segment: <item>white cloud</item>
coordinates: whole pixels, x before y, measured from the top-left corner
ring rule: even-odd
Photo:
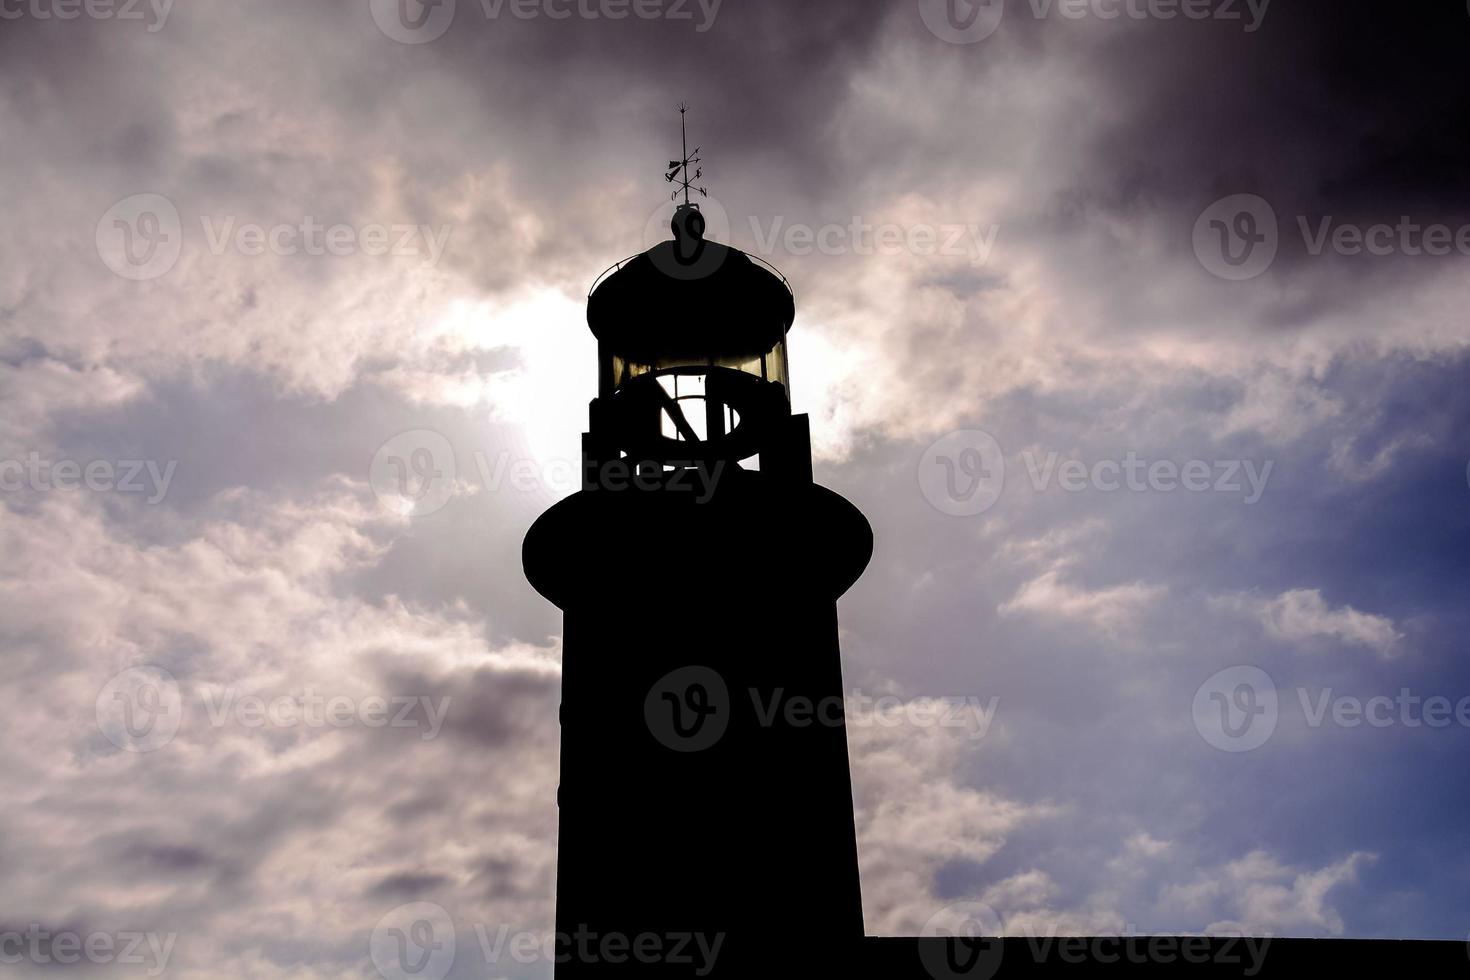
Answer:
[[[1295,645],[1310,647],[1313,641],[1328,639],[1369,649],[1387,660],[1400,654],[1403,635],[1390,618],[1360,611],[1350,605],[1331,608],[1317,589],[1296,589],[1287,591],[1272,599],[1249,596],[1217,597],[1213,602],[1219,607],[1239,610],[1256,617],[1269,635]]]
[[[1187,910],[1205,912],[1218,917],[1205,928],[1210,932],[1242,932],[1248,935],[1277,935],[1334,936],[1343,934],[1344,923],[1338,910],[1327,902],[1329,893],[1338,885],[1355,881],[1360,867],[1375,859],[1371,854],[1356,851],[1339,861],[1311,871],[1290,867],[1263,851],[1254,851],[1219,868],[1203,870],[1193,882],[1166,889],[1162,898]]]
[[[1,507],[0,640],[8,662],[0,737],[11,759],[10,794],[23,804],[0,813],[0,831],[7,842],[7,906],[52,928],[72,922],[77,895],[86,895],[89,930],[151,929],[181,934],[168,973],[185,978],[217,977],[221,971],[288,976],[307,948],[313,977],[360,976],[367,957],[365,934],[379,917],[421,887],[469,923],[550,926],[554,860],[558,650],[521,644],[491,645],[483,623],[463,607],[426,608],[390,597],[376,604],[343,592],[341,579],[378,563],[399,524],[359,488],[337,486],[297,502],[235,492],[212,504],[213,516],[194,527],[166,514],[154,515],[160,540],[144,541],[107,519],[93,497],[54,495],[26,513]],[[173,740],[147,755],[121,751],[100,735],[94,700],[116,671],[150,662],[170,669],[182,693],[183,719]],[[212,709],[253,696],[304,704],[312,695],[364,704],[374,697],[430,697],[445,710],[441,730],[330,724],[252,725],[244,715]]]
[[[1167,593],[1167,587],[1139,582],[1090,590],[1064,581],[1062,568],[1054,567],[1022,584],[1014,595],[997,608],[1002,617],[1021,613],[1043,618],[1052,617],[1089,623],[1112,634],[1117,634],[1136,623],[1140,615]]]
[[[993,856],[1018,827],[1053,817],[1058,809],[1050,804],[1023,804],[958,783],[955,770],[967,744],[974,745],[963,735],[944,728],[865,726],[848,729],[853,751],[853,773],[865,917],[870,935],[916,935],[928,918],[948,903],[933,894],[933,876],[947,862],[958,860],[983,863]]]

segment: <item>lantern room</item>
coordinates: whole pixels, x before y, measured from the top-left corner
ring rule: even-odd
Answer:
[[[787,281],[773,267],[729,246],[704,239],[704,217],[696,204],[679,205],[671,223],[672,239],[613,267],[596,282],[588,299],[588,323],[599,344],[599,399],[595,413],[603,442],[622,455],[665,466],[695,465],[720,460],[736,462],[759,454],[773,425],[791,415],[786,336],[794,318],[794,299]]]

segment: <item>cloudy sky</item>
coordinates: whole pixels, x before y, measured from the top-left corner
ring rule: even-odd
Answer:
[[[795,402],[812,417],[819,479],[863,508],[877,534],[874,563],[840,606],[867,931],[911,935],[956,904],[984,902],[1015,932],[1246,931],[1278,935],[1463,938],[1470,926],[1468,606],[1470,331],[1470,19],[1463,4],[1259,3],[1034,0],[858,2],[460,0],[435,7],[360,0],[143,3],[77,9],[59,0],[4,0],[0,21],[0,505],[0,749],[0,931],[41,937],[15,968],[37,967],[63,933],[115,939],[96,973],[308,978],[376,976],[369,937],[419,902],[440,906],[454,922],[454,976],[547,977],[545,958],[490,952],[499,935],[542,934],[553,919],[560,614],[522,580],[519,543],[533,518],[566,492],[596,375],[583,298],[600,270],[662,238],[680,99],[703,152],[715,234],[780,266],[799,297],[791,350]],[[397,480],[433,472],[436,493],[406,501]]]

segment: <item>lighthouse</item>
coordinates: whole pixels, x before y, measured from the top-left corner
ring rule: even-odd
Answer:
[[[524,568],[531,585],[564,612],[556,920],[558,977],[669,976],[753,976],[765,968],[828,970],[859,947],[863,932],[836,606],[871,558],[873,539],[868,520],[843,497],[813,482],[808,418],[792,409],[787,341],[796,303],[787,279],[767,263],[704,235],[698,151],[686,151],[665,178],[676,185],[668,240],[607,270],[590,291],[586,318],[598,345],[598,387],[581,445],[582,489],[540,516],[523,542]]]

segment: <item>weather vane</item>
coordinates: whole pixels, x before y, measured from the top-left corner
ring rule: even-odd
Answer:
[[[707,188],[693,184],[702,178],[701,159],[698,155],[700,147],[696,146],[692,156],[687,146],[687,130],[684,117],[690,107],[682,101],[677,107],[681,117],[681,131],[682,159],[669,162],[670,171],[664,175],[667,182],[679,184],[670,197],[676,200],[682,191],[684,198],[684,206],[690,206],[690,189],[698,192],[701,196],[708,197]]]

